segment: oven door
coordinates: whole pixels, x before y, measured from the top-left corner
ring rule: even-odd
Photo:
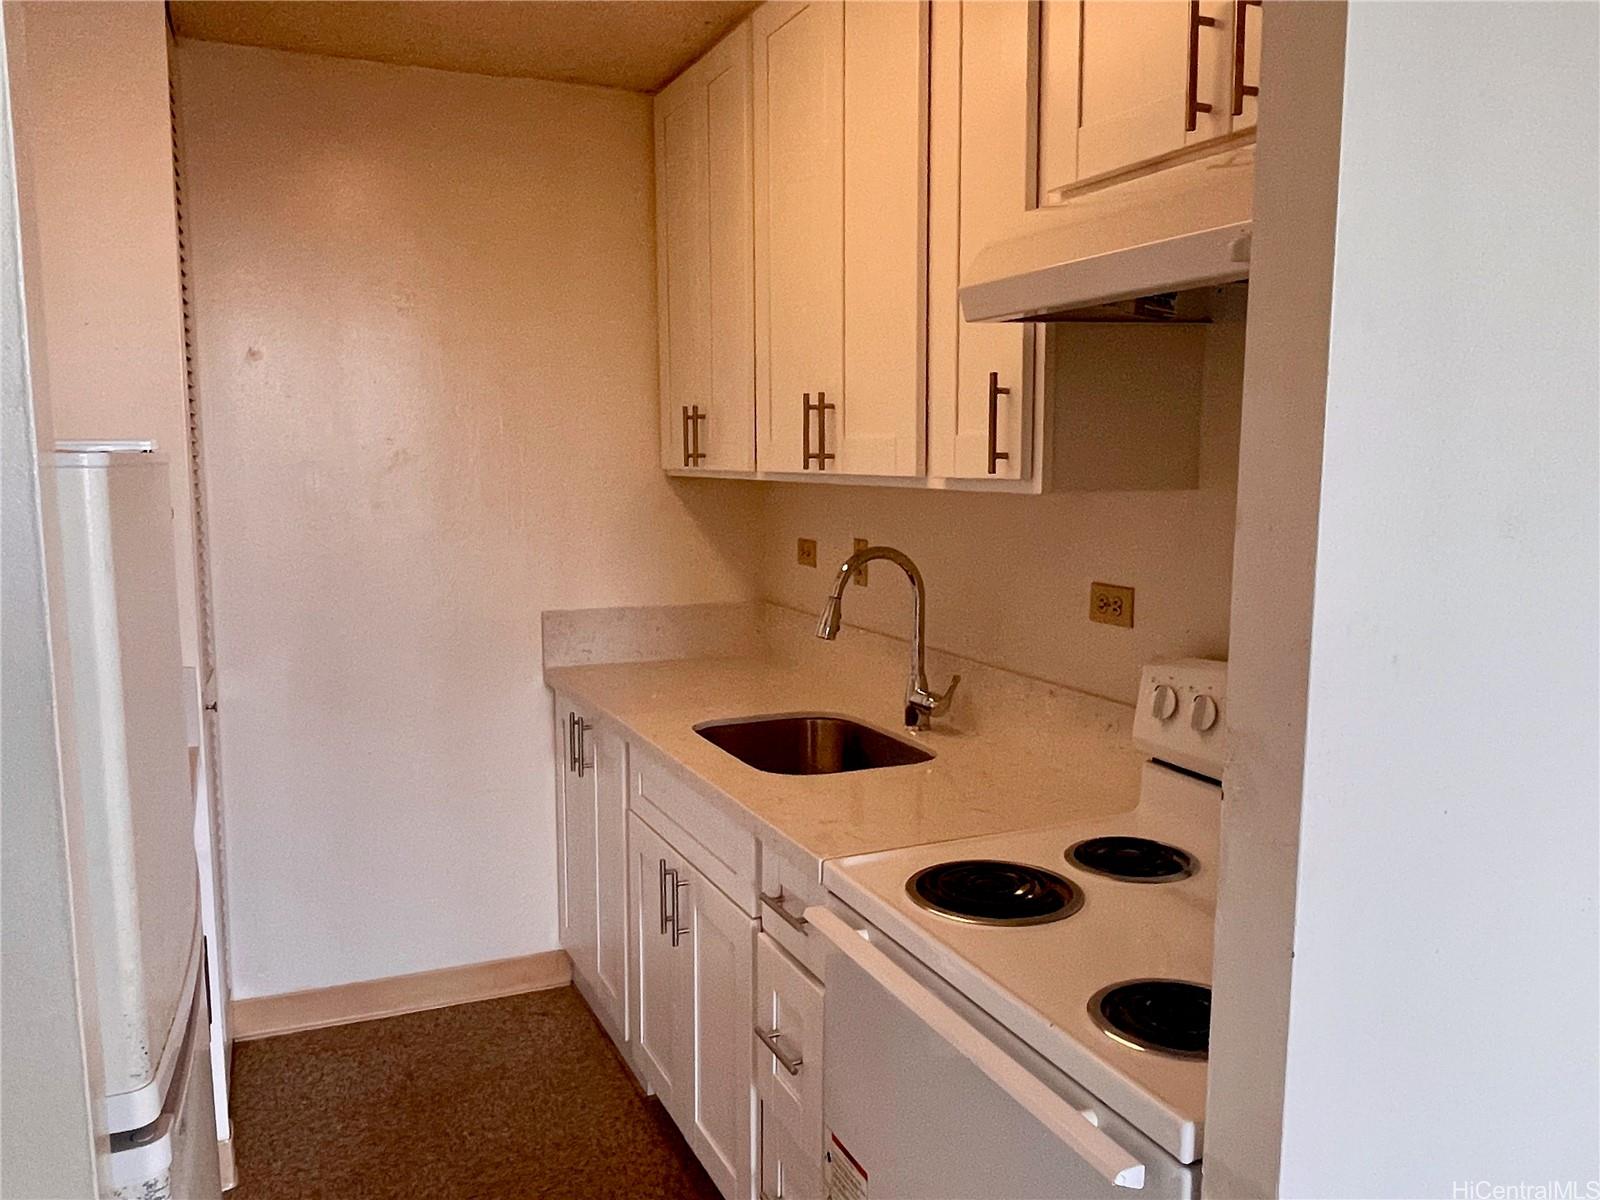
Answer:
[[[1185,1167],[1035,1053],[857,915],[841,906],[808,908],[805,918],[829,943],[825,974],[823,1073],[826,1168],[829,1200],[925,1200],[929,1197],[969,1200],[1086,1200],[1093,1197],[1192,1197],[1198,1193],[1199,1167]]]

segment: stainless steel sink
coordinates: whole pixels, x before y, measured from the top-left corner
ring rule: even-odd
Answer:
[[[845,717],[825,714],[799,713],[705,722],[694,727],[699,735],[745,763],[764,772],[788,775],[828,774],[921,763],[932,759],[935,755],[911,743]]]

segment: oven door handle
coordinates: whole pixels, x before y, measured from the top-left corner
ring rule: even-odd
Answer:
[[[1142,1190],[1146,1168],[1081,1112],[1013,1060],[957,1013],[831,910],[813,905],[804,914],[811,927],[941,1038],[1068,1145],[1113,1186]]]

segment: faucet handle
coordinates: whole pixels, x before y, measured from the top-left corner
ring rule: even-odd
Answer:
[[[950,707],[954,693],[961,680],[961,675],[955,675],[946,689],[941,693],[935,693],[914,684],[908,694],[905,712],[905,723],[908,729],[926,728],[931,717],[944,715]]]
[[[937,716],[944,715],[950,708],[953,696],[961,680],[961,675],[955,674],[944,692],[933,697],[934,703],[929,715]]]

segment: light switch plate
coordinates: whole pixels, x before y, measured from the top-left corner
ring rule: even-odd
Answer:
[[[1122,627],[1131,628],[1134,624],[1134,588],[1097,582],[1091,583],[1089,617],[1091,621]]]
[[[853,582],[859,586],[866,586],[868,582],[868,569],[866,565],[859,566],[853,576]],[[870,544],[867,539],[857,537],[853,541],[853,553],[866,549]]]
[[[817,544],[815,539],[809,538],[799,538],[797,544],[797,561],[801,566],[815,567],[817,563]]]

